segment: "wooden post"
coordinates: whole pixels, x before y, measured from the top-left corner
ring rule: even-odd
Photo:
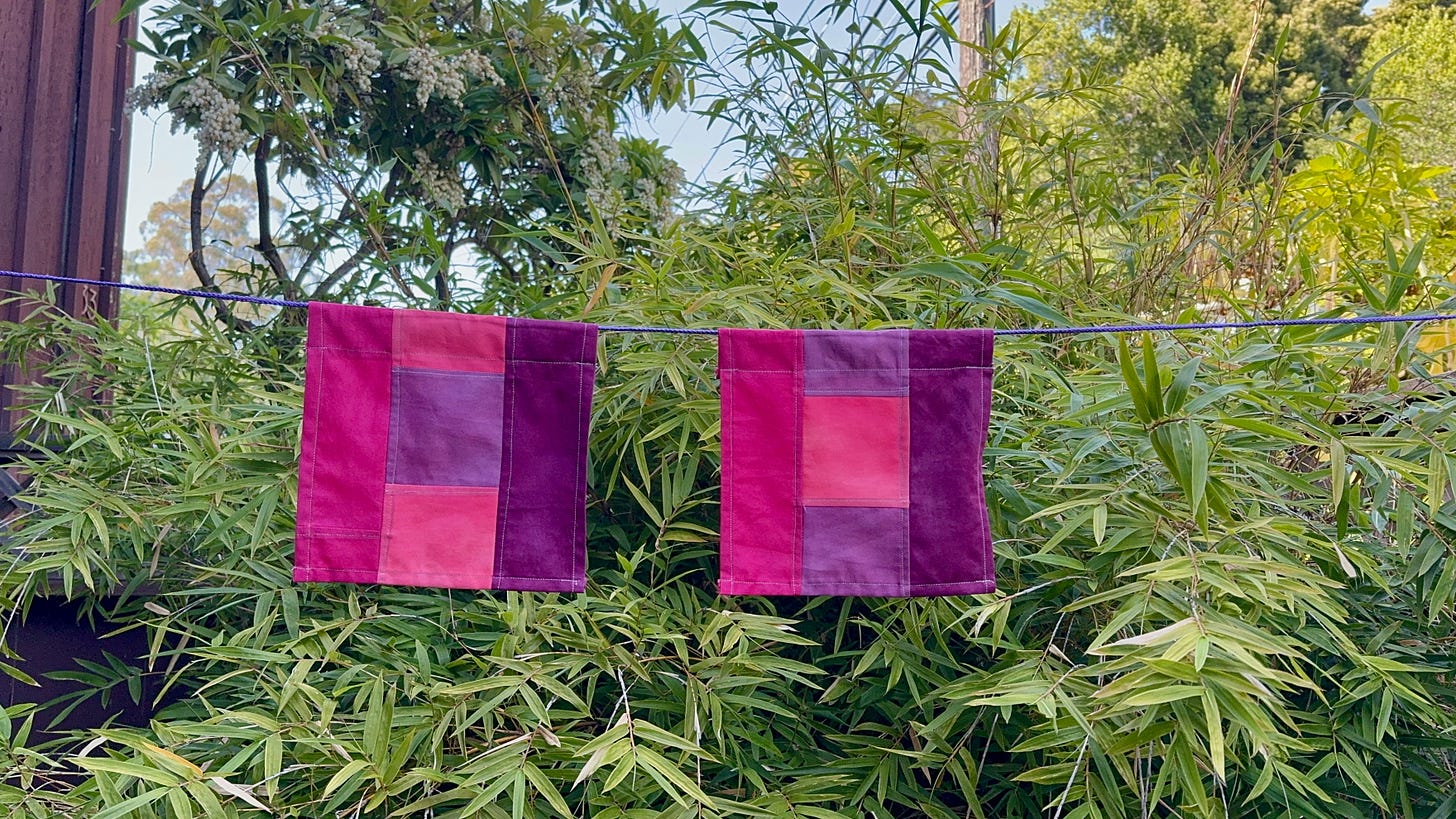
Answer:
[[[123,0],[118,0],[55,0],[3,0],[0,9],[0,87],[0,269],[112,281],[119,280],[129,125],[124,99],[133,77],[133,56],[125,41],[132,36],[135,16],[117,21]],[[117,304],[116,291],[85,285],[58,286],[59,307],[72,315],[98,321],[115,319]],[[16,424],[11,386],[29,380],[26,366],[6,365],[0,372],[0,447],[8,447]],[[27,321],[36,311],[35,303],[13,302],[0,307],[0,321]],[[0,276],[0,289],[9,292],[45,292],[44,283]]]
[[[989,49],[994,39],[995,15],[995,0],[958,0],[960,51],[960,88],[967,94],[975,83],[984,81],[989,73]],[[990,172],[996,167],[998,147],[995,135],[971,109],[968,98],[960,111],[961,126],[967,143],[981,145],[977,158],[983,170]]]

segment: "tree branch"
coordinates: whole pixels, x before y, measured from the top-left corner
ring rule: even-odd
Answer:
[[[321,296],[325,295],[345,277],[358,267],[361,262],[373,253],[373,248],[366,243],[361,243],[360,247],[350,256],[340,264],[315,288],[310,298],[317,299]]]
[[[298,286],[290,277],[273,238],[271,223],[271,198],[268,177],[267,157],[271,144],[271,138],[265,135],[259,138],[254,157],[254,170],[258,204],[259,241],[255,247],[268,264],[274,276],[282,286],[287,297],[297,296]]]
[[[205,289],[221,293],[215,278],[207,266],[203,252],[203,207],[208,185],[205,179],[207,161],[199,163],[194,176],[189,208],[190,251],[188,257],[189,264]],[[252,324],[237,317],[225,301],[213,299],[213,305],[218,317],[229,329],[247,331],[254,329]]]
[[[521,273],[512,263],[495,245],[493,241],[493,231],[487,226],[484,231],[484,236],[477,235],[475,239],[476,247],[482,250],[494,260],[502,269],[508,278],[515,284],[520,284],[522,279]]]

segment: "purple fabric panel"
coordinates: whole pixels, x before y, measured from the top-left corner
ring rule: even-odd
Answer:
[[[507,325],[503,449],[494,580],[497,588],[546,591],[582,591],[585,587],[585,514],[587,443],[594,378],[597,329],[595,325],[510,318]]]
[[[804,382],[806,395],[905,395],[908,391],[908,332],[904,330],[876,331],[816,331],[804,331]]]
[[[806,595],[902,596],[907,593],[906,579],[908,568],[906,560],[907,510],[900,508],[831,507],[805,506],[804,511],[804,575],[802,593]]]
[[[488,487],[499,486],[502,454],[502,422],[505,391],[504,376],[471,372],[395,368],[393,382],[388,481],[395,484]]]
[[[801,332],[794,331],[722,329],[719,336],[719,368],[722,409],[722,499],[720,594],[799,595],[802,576],[802,527],[800,459],[802,430]]]
[[[303,427],[302,431],[294,577],[298,582],[372,582],[377,575],[389,420],[392,310],[310,303]]]
[[[975,367],[991,368],[993,364],[994,331],[983,329],[964,329],[960,330],[917,330],[910,333],[910,366],[917,369],[929,369]]]
[[[921,331],[910,334],[911,423],[910,428],[909,593],[920,595],[977,594],[995,590],[992,548],[984,494],[982,462],[989,424],[993,335],[989,330]]]

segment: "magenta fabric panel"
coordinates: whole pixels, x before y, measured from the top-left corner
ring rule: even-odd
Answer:
[[[989,592],[995,588],[981,466],[989,418],[991,331],[725,331],[720,332],[720,371],[723,387],[723,454],[722,593],[884,596],[930,596]]]
[[[803,347],[801,334],[796,331],[722,329],[719,334],[719,368],[722,409],[722,567],[719,587],[722,594],[800,594],[802,583],[802,509],[800,505],[799,467],[803,392]]]
[[[595,327],[531,320],[314,303],[310,311],[304,429],[301,453],[295,581],[371,582],[470,589],[579,590],[584,587],[585,457],[595,354]]]
[[[301,582],[374,582],[377,577],[380,531],[384,514],[384,488],[387,457],[393,327],[392,311],[379,308],[352,308],[316,302],[309,304],[305,402],[301,441],[294,580]]]
[[[497,587],[544,591],[583,591],[585,587],[586,533],[586,461],[596,356],[597,327],[590,324],[512,319],[507,324],[504,394],[505,416],[495,567]]]
[[[912,333],[910,351],[911,368],[910,589],[917,594],[977,594],[995,591],[993,555],[984,491],[983,460],[989,424],[994,336],[991,330],[929,330]]]

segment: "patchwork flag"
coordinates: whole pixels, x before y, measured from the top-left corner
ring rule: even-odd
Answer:
[[[723,440],[722,564],[720,590],[723,594],[793,595],[925,596],[985,593],[995,589],[992,552],[983,488],[982,459],[988,430],[993,336],[990,330],[797,331],[723,329],[719,333]]]
[[[297,524],[295,581],[376,583],[453,588],[582,591],[585,585],[585,516],[587,437],[595,368],[596,326],[587,324],[313,303],[309,305],[307,362]]]

